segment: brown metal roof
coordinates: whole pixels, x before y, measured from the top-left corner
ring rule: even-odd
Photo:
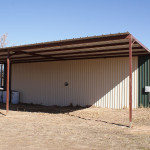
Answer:
[[[25,45],[9,47],[4,48],[0,48],[0,63],[5,63],[7,58],[8,50],[10,53],[10,57],[11,63],[20,63],[29,62],[50,61],[68,60],[79,59],[89,59],[96,58],[125,57],[129,56],[129,43],[128,36],[131,35],[129,32],[124,32],[126,33],[121,33],[113,34],[98,36],[89,37],[72,39],[66,40],[57,41],[41,43]],[[149,49],[147,48],[142,44],[135,38],[132,36],[134,42],[133,47],[133,56],[145,55],[150,53]]]

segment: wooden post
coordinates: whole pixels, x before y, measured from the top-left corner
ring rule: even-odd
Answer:
[[[7,92],[6,99],[6,115],[8,113],[9,109],[9,81],[10,67],[10,59],[9,52],[8,50],[7,63],[7,88],[6,86],[7,90],[6,94]]]
[[[130,36],[129,39],[129,115],[130,129],[132,126],[132,36]]]

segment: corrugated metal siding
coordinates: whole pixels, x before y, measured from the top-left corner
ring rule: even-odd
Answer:
[[[138,59],[139,80],[139,106],[149,107],[149,93],[146,93],[145,90],[145,86],[150,86],[150,56],[139,56]]]
[[[84,106],[89,105],[93,105],[98,107],[102,107],[119,109],[128,107],[129,89],[129,76],[128,78],[129,70],[129,58],[120,58],[97,59],[85,60],[78,60],[64,61],[52,62],[32,63],[12,64],[12,90],[20,91],[20,98],[21,102],[26,103],[30,103],[46,105],[56,105],[65,106],[71,104]],[[133,108],[138,108],[138,92],[137,94],[138,86],[138,58],[133,56]],[[69,86],[64,86],[65,81],[69,83]]]

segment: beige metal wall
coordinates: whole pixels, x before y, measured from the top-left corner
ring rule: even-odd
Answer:
[[[30,103],[46,105],[54,105],[65,106],[70,104],[83,106],[90,105],[98,106],[102,107],[119,109],[128,107],[129,95],[129,58],[125,58],[120,58],[99,59],[83,60],[62,61],[52,62],[31,63],[13,64],[12,69],[11,90],[15,90],[20,92],[20,98],[21,102],[26,103]],[[138,58],[133,56],[133,108],[138,108]],[[69,83],[69,86],[64,86],[65,81]]]

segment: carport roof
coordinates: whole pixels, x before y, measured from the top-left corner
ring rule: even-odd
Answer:
[[[9,51],[11,63],[24,63],[31,62],[52,61],[69,60],[80,59],[87,59],[100,58],[121,57],[125,57],[129,56],[129,41],[128,37],[131,35],[134,43],[132,46],[132,52],[133,56],[136,56],[150,54],[150,50],[147,48],[142,44],[128,32],[124,32],[126,33],[121,33],[105,35],[88,37],[64,40],[40,43],[25,45],[9,47],[4,48],[0,48],[0,63],[6,63],[7,57]]]

